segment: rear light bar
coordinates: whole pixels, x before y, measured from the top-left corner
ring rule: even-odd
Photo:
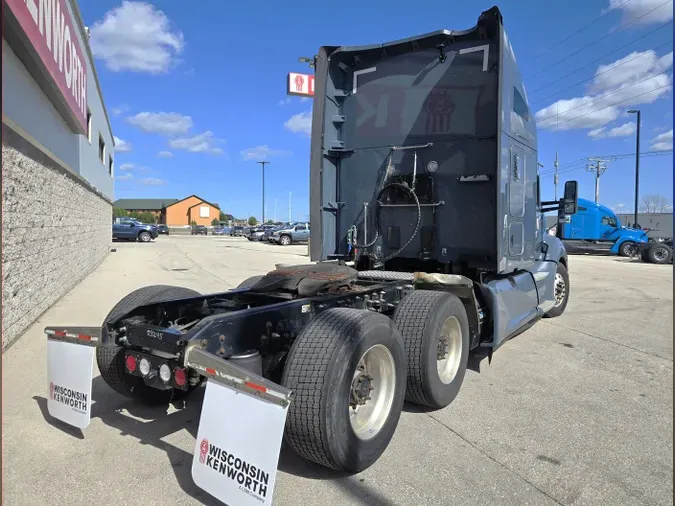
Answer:
[[[203,350],[200,343],[193,343],[186,348],[184,363],[185,367],[190,367],[198,371],[203,375],[217,382],[255,396],[272,403],[285,407],[293,400],[294,394],[291,390],[268,380],[216,355]]]

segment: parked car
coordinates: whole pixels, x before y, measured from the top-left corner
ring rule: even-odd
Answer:
[[[240,236],[244,235],[244,227],[242,226],[235,226],[230,229],[230,236]]]
[[[170,235],[169,234],[170,232],[168,226],[164,224],[158,224],[156,228],[158,234]]]
[[[197,225],[192,227],[191,231],[191,235],[208,235],[208,231],[206,227],[203,225]]]
[[[135,218],[127,217],[117,217],[119,218],[115,218],[114,223],[119,224],[130,223],[134,223],[140,226],[146,225],[152,227],[153,229],[157,229],[158,225],[154,224],[146,224]]]
[[[214,227],[212,230],[212,235],[225,235],[226,233],[226,229],[223,227],[217,226],[219,227]]]
[[[151,225],[141,223],[134,221],[124,221],[126,222],[112,224],[112,238],[119,240],[137,240],[141,242],[148,242],[157,238],[158,235],[157,228]]]
[[[306,242],[309,240],[310,232],[310,228],[308,223],[292,223],[277,229],[270,235],[270,242],[282,245],[289,245],[296,242]]]
[[[276,228],[276,226],[267,224],[267,225],[260,226],[252,228],[247,236],[250,241],[262,241],[265,236],[265,232]]]

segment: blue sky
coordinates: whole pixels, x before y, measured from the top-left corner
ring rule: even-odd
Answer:
[[[261,1],[247,2],[165,0],[148,3],[99,0],[79,0],[82,14],[91,31],[91,44],[114,133],[117,138],[115,197],[162,197],[181,198],[193,193],[220,204],[223,210],[240,217],[261,214],[261,170],[255,162],[263,157],[272,163],[266,169],[266,217],[287,218],[290,191],[294,219],[308,218],[310,101],[284,95],[287,72],[311,72],[306,64],[297,63],[298,56],[312,56],[321,45],[356,45],[377,43],[441,29],[464,29],[474,26],[480,12],[491,8],[493,1],[454,2],[426,0],[424,9],[412,11],[409,4],[380,0],[339,3]],[[585,170],[585,157],[635,153],[635,117],[625,110],[638,107],[642,112],[641,150],[660,154],[641,158],[640,195],[659,194],[673,202],[672,125],[673,121],[672,76],[673,2],[662,0],[576,0],[568,2],[543,2],[539,0],[509,0],[500,4],[508,34],[522,72],[531,107],[538,119],[543,198],[553,198],[553,161],[558,150],[561,183],[571,178],[580,182],[580,196],[593,199],[593,175]],[[609,161],[600,186],[600,202],[620,210],[632,211],[635,158],[630,156]]]

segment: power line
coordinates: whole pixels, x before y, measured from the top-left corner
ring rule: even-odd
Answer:
[[[673,1],[671,0],[667,0],[667,1],[644,14],[632,20],[616,29],[612,31],[600,38],[563,58],[541,70],[524,78],[524,79],[528,79],[544,72],[550,70],[550,68],[559,64],[577,54],[587,49],[591,46],[607,38],[639,20],[650,14],[656,10]]]
[[[667,84],[648,91],[628,98],[600,108],[592,110],[588,112],[563,121],[557,122],[556,127],[560,125],[577,119],[599,111],[624,103],[639,97],[659,90],[671,86],[671,82]]]
[[[632,0],[627,0],[619,5],[611,9],[588,24],[574,32],[554,45],[550,47],[543,52],[531,59],[535,60],[552,50],[573,37],[574,36],[582,32],[586,29],[613,12],[627,4]]]
[[[561,114],[578,108],[587,106],[611,95],[640,83],[657,77],[666,74],[666,72],[662,72],[662,73],[654,75],[650,75],[623,87],[601,95],[589,101],[583,103],[579,105],[557,112],[557,113],[539,120],[537,122],[543,122],[549,119],[557,117]]]
[[[585,169],[587,165],[587,161],[596,158],[607,159],[611,161],[629,158],[634,158],[636,154],[634,153],[626,153],[628,154],[612,155],[606,155],[599,157],[587,157],[580,160],[584,163],[576,163],[565,169],[559,171],[558,173],[561,174],[573,172],[580,170]],[[661,156],[672,155],[673,150],[666,150],[662,151],[640,152],[640,158],[654,157]],[[552,169],[548,169],[548,170],[540,172],[539,176],[547,176],[554,175],[555,171]]]
[[[598,158],[614,160],[618,160],[628,158],[634,158],[637,153],[627,153],[623,154],[606,155],[594,157],[585,157],[569,163],[564,166],[559,167],[559,173],[571,172],[585,168],[589,159],[592,158]],[[673,149],[669,150],[654,151],[640,152],[640,158],[648,157],[672,155],[673,151]],[[554,168],[540,171],[539,176],[546,176],[553,175],[555,172]]]
[[[538,98],[533,101],[535,102],[542,101],[575,87],[585,82],[593,80],[602,75],[611,72],[628,63],[636,59],[641,58],[645,56],[650,53],[644,52],[619,64],[604,71],[594,75],[589,78],[585,79],[567,87],[543,97]],[[670,40],[651,49],[654,51],[674,42]],[[672,20],[671,22],[666,24],[672,24]]]
[[[617,52],[654,33],[671,24],[672,24],[672,20],[655,29],[610,52],[605,54],[598,58],[556,79],[529,92],[528,95],[531,95],[535,93],[540,90],[548,88],[552,84],[565,78],[568,77],[585,68],[604,59],[604,58]],[[672,40],[668,42],[672,42]]]

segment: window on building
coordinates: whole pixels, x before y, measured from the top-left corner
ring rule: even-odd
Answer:
[[[91,144],[92,140],[91,135],[91,121],[92,117],[91,113],[88,108],[87,111],[87,137],[90,144]]]
[[[102,136],[99,133],[99,158],[101,162],[105,164],[105,154],[106,156],[105,149],[105,143]]]
[[[109,155],[108,160],[108,164],[109,174],[112,178],[113,174],[113,160],[112,156]]]
[[[513,106],[513,110],[526,121],[529,121],[530,118],[529,109],[526,102],[520,93],[517,88],[514,87]]]
[[[210,208],[207,206],[200,206],[200,218],[208,218],[210,215]]]

